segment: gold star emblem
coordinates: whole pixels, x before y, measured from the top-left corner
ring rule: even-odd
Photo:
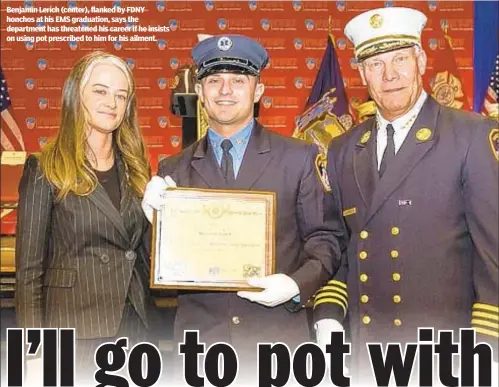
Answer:
[[[428,140],[431,136],[432,135],[432,131],[428,128],[420,128],[416,133],[416,137],[418,140],[423,142]]]
[[[242,139],[237,139],[236,142],[238,145],[242,145],[244,142],[244,140]]]

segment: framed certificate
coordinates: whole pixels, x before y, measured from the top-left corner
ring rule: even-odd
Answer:
[[[153,244],[151,262],[151,276],[150,287],[157,289],[188,289],[230,291],[245,290],[258,290],[247,285],[247,279],[251,277],[262,277],[275,273],[275,216],[276,200],[274,192],[220,190],[185,188],[171,188],[164,191],[161,211],[155,211],[153,222]]]

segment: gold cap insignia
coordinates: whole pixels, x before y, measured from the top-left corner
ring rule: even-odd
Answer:
[[[489,142],[494,156],[499,162],[499,128],[495,128],[490,131],[489,136]]]
[[[431,129],[427,128],[420,128],[416,133],[416,138],[420,141],[426,141],[431,137],[432,133]]]
[[[367,143],[369,140],[371,136],[371,131],[366,131],[368,132],[365,132],[360,140],[360,143],[363,144]]]
[[[374,28],[379,28],[381,27],[383,23],[383,19],[381,15],[380,14],[376,14],[372,16],[371,17],[369,20],[370,25]]]

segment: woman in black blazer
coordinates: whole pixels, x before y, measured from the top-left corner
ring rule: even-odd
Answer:
[[[150,176],[150,170],[143,138],[138,128],[134,77],[124,60],[107,53],[95,52],[77,61],[63,87],[61,123],[58,135],[36,155],[31,155],[27,160],[19,189],[19,200],[16,251],[16,309],[19,326],[23,328],[34,327],[75,327],[77,340],[76,371],[95,370],[93,354],[99,344],[126,335],[132,342],[147,340],[153,306],[148,287],[149,259],[148,223],[141,208],[141,198]]]

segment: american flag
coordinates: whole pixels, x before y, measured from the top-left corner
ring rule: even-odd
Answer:
[[[13,136],[17,141],[20,146],[21,150],[24,150],[24,142],[19,127],[9,111],[9,107],[11,106],[11,101],[7,85],[2,68],[0,66],[0,112],[2,120],[1,121],[1,142],[2,150],[11,151],[17,150],[11,141]],[[7,135],[6,128],[10,129],[10,136]]]
[[[489,116],[496,119],[499,119],[499,57],[499,53],[496,58],[495,65],[493,70],[491,74],[489,86],[486,93],[483,104],[481,113],[486,116]]]

